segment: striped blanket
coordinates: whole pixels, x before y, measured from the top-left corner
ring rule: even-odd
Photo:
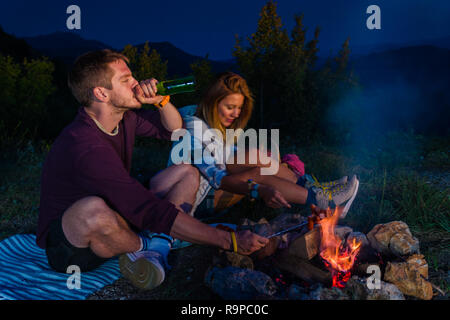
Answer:
[[[79,300],[84,299],[91,294],[112,283],[120,277],[120,273],[117,259],[112,259],[93,271],[78,274],[74,273],[59,273],[52,270],[48,263],[45,251],[36,245],[36,239],[35,235],[29,234],[25,235],[15,235],[0,242],[0,300]],[[79,280],[78,283],[75,277]]]

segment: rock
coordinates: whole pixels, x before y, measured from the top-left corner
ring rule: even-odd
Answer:
[[[347,226],[343,226],[337,225],[334,230],[335,235],[339,237],[340,239],[344,239],[346,238],[348,234],[350,234],[353,230],[352,228]]]
[[[361,272],[365,273],[369,265],[373,265],[378,259],[377,255],[377,251],[373,249],[368,240],[365,234],[358,232],[351,232],[347,237],[347,244],[352,244],[354,240],[361,243],[359,251],[355,261],[357,261],[356,268],[358,270],[362,270]],[[361,266],[360,261],[364,262]]]
[[[406,262],[402,262],[398,263],[388,262],[385,272],[384,280],[395,284],[401,291],[404,294],[426,300],[430,300],[433,297],[432,284],[425,279],[428,278],[428,266],[423,255],[415,254],[408,258]]]
[[[351,300],[366,300],[368,295],[368,290],[367,286],[366,279],[360,278],[357,276],[352,276],[347,282],[345,286],[344,290]]]
[[[248,256],[242,255],[238,253],[232,252],[225,252],[225,254],[226,258],[231,266],[239,268],[253,270],[254,268],[253,260]]]
[[[353,300],[405,300],[405,299],[401,291],[393,284],[380,281],[380,289],[369,289],[367,285],[367,278],[361,278],[357,276],[352,276],[352,278],[348,280],[344,289],[343,289],[349,297]]]
[[[256,224],[257,223],[247,218],[246,218],[244,219],[243,219],[240,225],[245,226],[252,226]]]
[[[288,227],[299,224],[305,221],[307,219],[300,214],[283,213],[275,217],[274,219],[270,220],[270,224],[275,232],[277,232]]]
[[[265,236],[265,237],[270,235],[274,233],[272,228],[270,224],[268,223],[260,223],[253,225],[253,232],[259,234],[257,235]]]
[[[407,224],[401,221],[394,221],[389,223],[376,225],[367,235],[370,245],[379,252],[388,255],[393,253],[394,255],[407,256],[415,253],[419,253],[419,242],[417,238],[413,237]]]
[[[404,256],[409,255],[415,253],[419,253],[419,243],[418,239],[407,233],[403,234],[399,233],[401,234],[394,234],[391,239],[390,244],[390,248],[392,252],[398,255]]]
[[[342,290],[338,288],[334,287],[330,288],[325,288],[320,284],[316,284],[311,287],[311,290],[309,296],[310,300],[349,300],[349,298],[346,293]]]
[[[370,244],[365,234],[364,234],[360,232],[351,232],[347,237],[347,243],[352,243],[352,242],[354,238],[356,242],[361,242],[361,249],[365,247],[370,246]]]
[[[288,290],[287,297],[290,300],[308,300],[311,298],[310,297],[307,293],[306,289],[295,284],[292,284],[289,288]]]
[[[405,300],[405,298],[401,291],[400,291],[398,287],[391,283],[387,283],[383,281],[380,281],[380,289],[377,289],[369,290],[369,293],[367,297],[367,300]]]
[[[249,300],[274,297],[278,289],[277,287],[270,277],[264,273],[257,271],[255,271],[233,267],[227,267],[223,268],[213,267],[207,271],[204,282],[210,289],[224,299],[231,300]]]

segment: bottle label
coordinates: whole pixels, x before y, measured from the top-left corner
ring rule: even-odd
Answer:
[[[174,85],[169,84],[164,86],[168,90],[177,88],[182,87],[193,85],[194,85],[194,83],[192,80],[191,82],[187,82],[178,84],[172,84]]]

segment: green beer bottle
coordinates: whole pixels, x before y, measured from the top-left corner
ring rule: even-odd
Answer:
[[[195,91],[195,81],[194,76],[190,76],[186,77],[172,80],[168,80],[160,82],[156,85],[157,89],[157,95],[172,95],[182,93],[191,92]]]

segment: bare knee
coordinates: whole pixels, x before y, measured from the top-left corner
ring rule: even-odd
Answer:
[[[182,172],[182,179],[190,182],[192,186],[192,188],[196,191],[199,186],[200,181],[200,177],[199,170],[195,167],[191,165],[187,164],[182,164],[183,168],[181,168]]]
[[[99,232],[103,234],[110,233],[118,229],[119,227],[119,223],[115,213],[106,203],[102,198],[93,196],[82,199],[79,201],[78,206],[81,208],[80,213],[80,222],[84,227],[86,233]]]

